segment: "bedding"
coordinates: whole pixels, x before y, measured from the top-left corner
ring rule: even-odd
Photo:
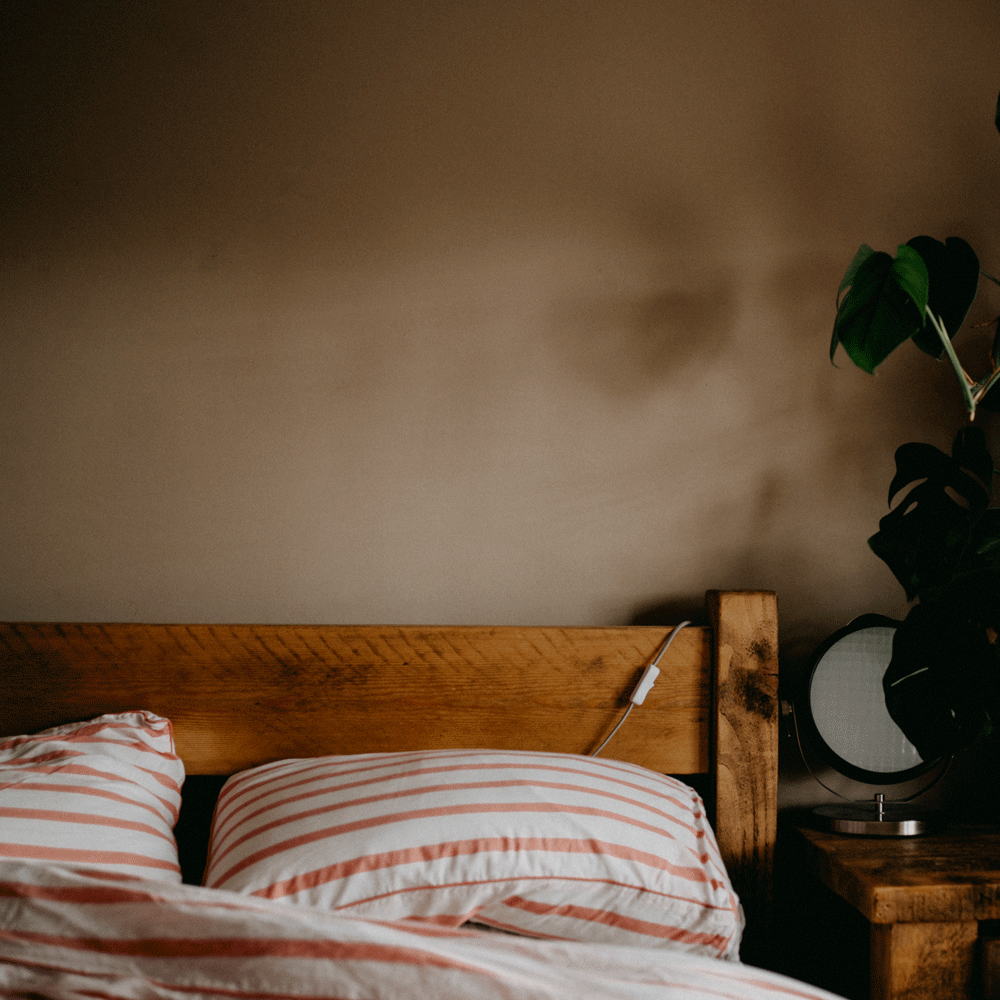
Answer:
[[[423,924],[380,922],[230,892],[16,860],[0,861],[0,995],[68,1000],[125,1000],[226,998],[339,998],[343,1000],[399,1000],[426,997],[438,1000],[561,1000],[571,997],[605,1000],[830,1000],[833,995],[776,974],[736,963],[659,949],[537,940]]]
[[[112,714],[0,740],[0,857],[58,862],[172,882],[182,881],[173,831],[180,807],[185,765],[174,751],[171,722],[151,712],[140,711]]]
[[[566,754],[498,751],[444,750],[292,759],[249,769],[230,778],[217,800],[205,885],[296,904],[316,906],[346,915],[387,920],[416,920],[454,927],[471,922],[534,937],[646,946],[737,959],[743,917],[699,795],[684,783],[628,763]]]

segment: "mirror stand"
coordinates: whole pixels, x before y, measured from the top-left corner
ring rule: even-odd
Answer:
[[[825,640],[815,653],[806,674],[803,692],[789,708],[802,760],[815,780],[845,802],[819,806],[812,813],[827,830],[852,835],[900,837],[927,834],[941,827],[946,817],[941,810],[923,808],[911,801],[937,783],[950,765],[950,757],[924,761],[887,712],[881,681],[892,655],[892,641],[899,622],[881,615],[869,614],[857,618]],[[829,783],[818,776],[821,768],[837,778]]]

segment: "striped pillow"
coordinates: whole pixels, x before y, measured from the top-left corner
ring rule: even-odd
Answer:
[[[90,721],[63,725],[34,734],[0,740],[0,858],[39,860],[173,882],[182,881],[173,829],[179,811],[184,773],[183,762],[175,755],[171,722],[156,715],[142,711],[104,715]]]
[[[221,793],[214,818],[205,885],[279,900],[321,906],[348,915],[391,920],[420,920],[454,928],[468,921],[531,936],[584,941],[650,945],[737,959],[743,917],[698,794],[683,783],[627,763],[561,754],[458,750],[294,759],[251,769],[229,778]]]

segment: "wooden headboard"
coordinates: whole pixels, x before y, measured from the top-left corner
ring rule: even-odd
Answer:
[[[146,709],[172,720],[177,750],[190,775],[224,775],[271,760],[318,755],[440,748],[525,749],[586,754],[595,748],[618,720],[639,677],[670,629],[639,626],[600,628],[516,627],[64,624],[0,623],[0,735],[17,735],[114,711]],[[708,627],[688,627],[678,634],[660,664],[660,680],[601,755],[638,764],[663,773],[707,776],[706,798],[724,860],[748,915],[743,958],[758,961],[768,934],[777,806],[777,612],[773,593],[710,591],[706,597]]]

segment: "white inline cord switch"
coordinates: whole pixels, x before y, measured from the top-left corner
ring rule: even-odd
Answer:
[[[652,688],[660,672],[658,667],[653,664],[649,664],[645,669],[639,683],[634,690],[630,698],[631,703],[638,705],[642,704],[646,696]]]
[[[638,684],[631,695],[630,700],[633,704],[641,705],[654,684],[660,672],[658,664],[676,636],[684,628],[692,623],[689,621],[685,621],[673,628],[661,646],[652,662],[646,667]]]

